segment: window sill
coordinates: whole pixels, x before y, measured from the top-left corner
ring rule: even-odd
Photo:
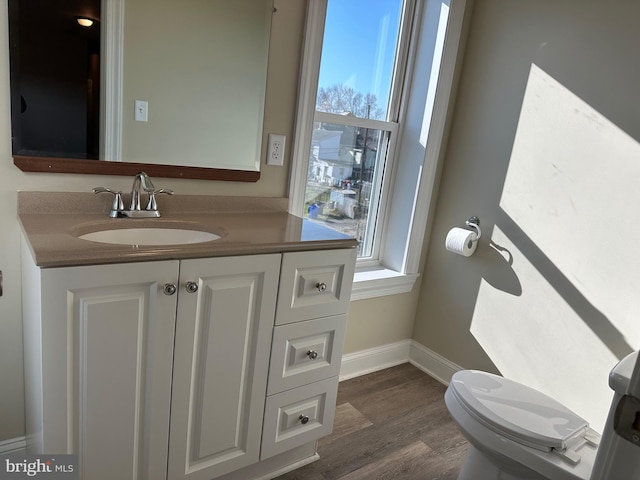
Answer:
[[[351,301],[361,300],[365,299],[410,292],[418,277],[418,274],[404,274],[379,266],[377,267],[362,267],[356,269],[351,296]]]

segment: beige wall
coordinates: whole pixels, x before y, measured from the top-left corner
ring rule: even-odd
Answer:
[[[412,292],[403,294],[386,296],[365,300],[355,301],[350,304],[344,353],[352,353],[411,338],[418,298],[419,288],[415,287]]]
[[[131,179],[123,177],[74,175],[26,174],[14,167],[11,159],[9,81],[6,15],[6,0],[0,3],[0,265],[4,278],[4,294],[0,300],[0,441],[24,435],[24,404],[22,365],[21,283],[19,256],[20,248],[20,231],[16,216],[16,192],[20,190],[63,191],[89,191],[93,186],[102,185],[124,190],[130,189]],[[273,18],[264,124],[264,138],[268,132],[285,133],[290,144],[293,134],[297,93],[299,61],[306,3],[300,0],[275,0],[276,13]],[[347,339],[347,351],[354,351],[410,338],[415,302],[400,295],[379,300],[355,302],[350,312]],[[290,159],[290,149],[287,150],[284,168],[267,166],[262,161],[260,181],[255,184],[171,179],[155,179],[157,187],[170,187],[178,193],[221,195],[241,195],[287,197]]]
[[[477,0],[475,4],[460,85],[420,295],[413,339],[463,367],[497,371],[551,394],[601,427],[611,394],[607,386],[607,372],[621,356],[640,347],[638,271],[640,258],[637,247],[640,225],[636,220],[640,196],[640,124],[638,120],[640,72],[636,46],[640,43],[640,3],[631,0],[611,2],[560,0]],[[467,259],[444,250],[444,236],[452,226],[461,226],[470,215],[479,215],[483,234],[477,254]]]

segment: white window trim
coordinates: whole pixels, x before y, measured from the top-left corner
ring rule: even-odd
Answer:
[[[304,202],[309,161],[311,151],[312,129],[315,111],[324,27],[324,21],[327,9],[327,0],[310,0],[308,6],[299,86],[295,131],[292,146],[292,160],[289,190],[289,212],[295,215],[303,216]]]
[[[400,158],[389,159],[394,169],[389,176],[391,188],[383,226],[378,233],[382,238],[377,262],[358,260],[351,299],[356,300],[410,292],[418,277],[423,244],[429,225],[432,201],[437,193],[439,167],[444,152],[456,81],[456,67],[461,56],[461,47],[470,0],[449,0],[449,14],[442,52],[437,84],[428,86],[433,99],[426,145],[420,159],[410,152],[405,157],[403,151],[404,133],[404,125],[412,100],[414,63],[419,56],[426,54],[419,41],[425,32],[417,32],[411,40],[409,60],[404,80],[406,87],[400,114],[399,143],[392,154]],[[289,212],[299,216],[303,215],[304,202],[314,116],[327,0],[309,0],[299,90],[299,97],[293,146],[289,198]],[[423,29],[425,10],[446,0],[418,0],[414,22]],[[412,173],[404,169],[407,164],[418,171],[410,186],[402,173]],[[394,215],[394,208],[397,213],[404,211],[404,215]],[[404,222],[394,219],[404,217]]]

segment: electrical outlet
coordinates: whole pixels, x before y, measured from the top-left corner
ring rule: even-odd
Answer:
[[[268,142],[267,161],[267,165],[278,166],[283,166],[283,162],[285,149],[285,142],[286,138],[285,135],[273,134],[269,134]]]

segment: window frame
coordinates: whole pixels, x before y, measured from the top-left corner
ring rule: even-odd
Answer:
[[[400,37],[398,48],[401,53],[394,66],[392,89],[399,89],[399,94],[391,96],[388,109],[387,121],[380,122],[367,119],[357,119],[358,127],[364,122],[370,122],[378,128],[389,130],[389,125],[396,125],[390,136],[384,175],[372,258],[358,258],[351,299],[357,300],[393,294],[410,292],[418,278],[423,244],[428,231],[432,202],[437,192],[439,166],[443,157],[455,90],[457,65],[462,56],[462,41],[465,35],[470,0],[407,0],[402,16],[402,22],[409,22],[408,35]],[[299,96],[293,145],[289,195],[289,213],[303,217],[305,194],[313,125],[319,114],[328,119],[333,115],[315,111],[325,19],[328,0],[309,0],[299,87]],[[425,100],[412,98],[413,88],[412,78],[416,62],[429,56],[435,58],[434,48],[423,45],[426,12],[438,4],[448,4],[448,20],[440,38],[442,51],[436,77],[432,77],[428,87],[433,98],[429,118],[427,139],[419,167],[418,181],[407,186],[407,164],[416,162],[416,158],[409,159],[402,154],[403,144],[412,140],[405,137],[405,124],[409,109]],[[391,219],[395,213],[409,209],[410,213],[398,227]],[[346,123],[347,118],[342,117],[339,123]]]
[[[359,118],[324,112],[316,111],[314,117],[314,122],[320,122],[374,130],[378,130],[389,133],[388,140],[383,154],[386,158],[382,161],[377,163],[375,177],[382,176],[380,188],[375,194],[376,200],[371,204],[375,206],[376,218],[384,218],[384,213],[386,209],[386,202],[390,185],[390,180],[387,173],[393,169],[394,154],[397,142],[399,124],[396,122]],[[373,232],[367,228],[366,236],[372,236],[374,237],[371,243],[371,255],[366,257],[358,257],[357,264],[377,264],[380,250],[380,236],[378,235],[381,228],[380,222],[374,221]],[[302,216],[302,210],[298,215]],[[305,189],[306,187],[306,176],[305,178]]]

